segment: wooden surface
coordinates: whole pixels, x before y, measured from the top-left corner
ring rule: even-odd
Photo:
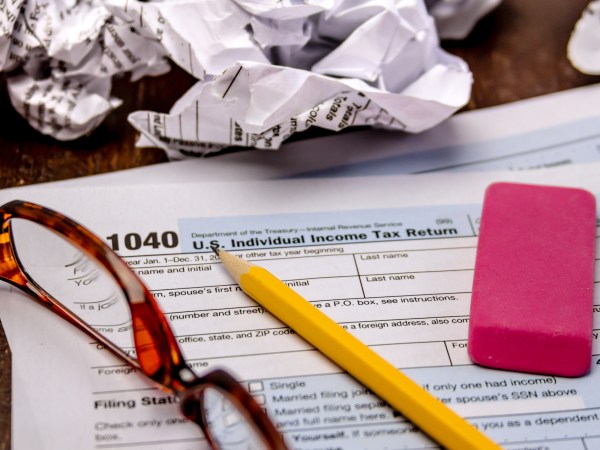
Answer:
[[[573,26],[588,2],[584,0],[503,0],[499,7],[480,22],[468,38],[462,41],[443,43],[443,47],[450,52],[463,58],[469,64],[474,76],[472,98],[465,109],[474,109],[502,104],[584,85],[600,82],[600,77],[587,76],[575,71],[566,58],[566,47]],[[134,149],[135,132],[126,122],[127,113],[140,109],[147,109],[166,112],[177,98],[193,84],[195,80],[175,67],[170,73],[162,77],[145,79],[133,84],[124,79],[115,81],[113,94],[124,100],[123,105],[111,114],[105,122],[88,137],[74,142],[57,142],[30,129],[26,122],[12,110],[3,81],[0,90],[0,188],[71,178],[163,162],[167,160],[163,152],[157,149]],[[9,353],[0,332],[0,450],[9,448],[10,398]]]

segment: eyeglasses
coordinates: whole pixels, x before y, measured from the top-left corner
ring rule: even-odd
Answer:
[[[186,363],[171,328],[153,296],[127,264],[94,234],[68,217],[42,206],[22,201],[12,201],[0,207],[1,224],[0,233],[0,279],[9,282],[87,334],[156,383],[161,389],[176,396],[183,415],[200,426],[212,448],[220,450],[248,449],[286,450],[283,439],[258,403],[230,374],[219,369],[198,377]]]

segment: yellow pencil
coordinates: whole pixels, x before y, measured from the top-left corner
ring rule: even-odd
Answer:
[[[248,262],[214,246],[213,251],[218,254],[224,266],[243,290],[247,294],[324,354],[384,400],[441,445],[449,449],[470,450],[501,449],[498,445],[492,441],[392,365],[265,269]]]

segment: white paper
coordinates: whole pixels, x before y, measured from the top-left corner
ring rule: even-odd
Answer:
[[[271,179],[304,176],[359,176],[439,171],[514,170],[554,167],[572,164],[592,162],[600,160],[600,138],[597,131],[600,125],[600,85],[591,85],[499,106],[459,113],[433,129],[414,135],[405,135],[377,130],[368,130],[290,142],[277,152],[247,151],[226,154],[215,157],[156,164],[137,168],[56,182],[46,183],[47,186],[127,185],[137,184],[180,183],[186,182]]]
[[[172,158],[180,158],[189,153],[206,153],[234,144],[275,150],[288,136],[312,126],[336,130],[360,124],[417,133],[437,125],[468,102],[472,77],[464,61],[441,50],[434,22],[421,0],[375,0],[359,3],[349,0],[262,1],[236,0],[187,0],[142,2],[135,0],[105,0],[44,2],[29,0],[18,10],[16,1],[0,10],[0,71],[12,71],[7,77],[11,102],[35,129],[60,139],[73,139],[92,131],[120,102],[110,97],[111,78],[129,72],[134,79],[167,71],[167,57],[200,81],[172,107],[170,114],[142,112],[131,113],[130,122],[144,135],[139,144],[163,147]]]
[[[0,190],[0,203],[17,197],[39,202],[72,215],[115,246],[155,293],[183,348],[198,373],[220,365],[232,370],[267,408],[292,448],[315,449],[328,445],[343,449],[384,448],[430,448],[431,443],[387,407],[240,292],[206,246],[211,239],[268,268],[341,324],[506,448],[521,448],[524,440],[554,450],[594,448],[598,443],[598,357],[599,299],[595,295],[592,374],[570,379],[482,369],[471,364],[466,353],[469,295],[474,260],[479,209],[486,185],[497,180],[584,187],[600,194],[599,164],[591,164],[529,172],[501,172],[353,178],[74,189]],[[178,421],[177,405],[88,339],[21,294],[2,284],[1,316],[11,346],[14,366],[13,449],[148,448],[155,442],[165,449],[204,448],[197,427]],[[139,246],[126,235],[162,234],[174,230],[180,238],[177,248],[152,248],[151,241]],[[284,242],[303,235],[304,241]],[[163,274],[152,274],[150,269],[163,269]]]
[[[592,0],[589,4],[576,24],[570,38],[567,49],[567,55],[574,67],[583,73],[595,75],[600,74],[600,1]]]

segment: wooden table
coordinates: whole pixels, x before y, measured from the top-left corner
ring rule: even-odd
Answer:
[[[492,106],[598,82],[600,77],[586,76],[576,71],[566,58],[566,47],[572,28],[587,4],[588,0],[503,0],[500,6],[480,22],[468,38],[462,41],[443,43],[443,47],[450,52],[463,58],[471,68],[474,78],[472,97],[465,110]],[[0,91],[0,188],[10,187],[71,178],[147,165],[167,161],[165,154],[159,149],[135,149],[136,132],[126,122],[127,113],[140,109],[168,111],[174,101],[194,83],[194,79],[176,67],[169,74],[158,78],[147,78],[133,84],[124,79],[115,82],[113,94],[124,100],[123,105],[111,114],[103,124],[88,137],[72,142],[57,142],[32,130],[24,120],[12,110],[4,85]],[[0,450],[10,448],[10,355],[0,327]]]

